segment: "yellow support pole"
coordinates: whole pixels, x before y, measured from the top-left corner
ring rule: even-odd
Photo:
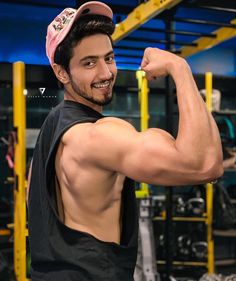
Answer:
[[[207,218],[206,222],[207,226],[207,234],[208,254],[208,259],[207,263],[208,267],[208,273],[214,273],[214,244],[212,230],[213,210],[213,184],[209,183],[206,186],[206,206]],[[206,103],[207,107],[210,112],[212,111],[212,73],[208,71],[205,75],[205,79],[206,97]]]
[[[26,190],[25,185],[26,163],[26,145],[25,141],[26,115],[26,104],[25,97],[23,93],[25,86],[25,66],[23,62],[17,62],[13,64],[13,110],[14,114],[13,119],[14,127],[17,133],[17,142],[15,146],[14,165],[14,234],[14,268],[17,280],[18,281],[23,281],[27,280],[26,275],[26,235],[25,237],[26,229]]]
[[[148,126],[149,115],[148,110],[148,93],[149,91],[148,84],[147,80],[145,76],[145,72],[140,70],[139,69],[136,73],[136,77],[138,81],[138,90],[139,88],[138,95],[140,96],[138,96],[140,104],[141,119],[140,124],[141,131],[147,130]],[[139,191],[136,191],[136,196],[137,198],[141,198],[149,196],[149,191],[148,184],[145,183],[141,183],[141,187]]]
[[[206,96],[206,104],[209,111],[212,112],[212,73],[210,72],[206,72],[205,75],[205,80]]]
[[[213,184],[210,183],[206,185],[207,203],[207,234],[208,252],[208,273],[214,273],[215,269],[214,268],[214,244],[212,232],[212,218],[213,206],[212,208],[213,202]]]

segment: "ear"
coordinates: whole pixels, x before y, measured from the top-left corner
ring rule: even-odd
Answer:
[[[68,74],[67,72],[61,65],[54,63],[52,66],[54,72],[57,78],[61,83],[65,84],[69,83],[70,79]]]

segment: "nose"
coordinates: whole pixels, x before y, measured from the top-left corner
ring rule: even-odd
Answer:
[[[112,75],[112,73],[109,67],[109,65],[105,62],[107,61],[101,60],[99,63],[98,72],[98,76],[100,80],[107,80],[111,79]]]

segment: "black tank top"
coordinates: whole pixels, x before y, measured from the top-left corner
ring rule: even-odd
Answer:
[[[122,204],[123,208],[121,241],[120,245],[115,243],[102,241],[87,233],[72,229],[63,224],[59,218],[57,208],[55,180],[55,157],[60,140],[63,134],[72,126],[78,123],[89,122],[95,122],[104,116],[83,104],[70,101],[63,101],[50,112],[41,129],[36,145],[33,156],[32,175],[30,185],[28,208],[29,241],[31,257],[31,281],[87,281],[91,280],[102,281],[128,281],[133,280],[133,275],[136,262],[137,251],[138,219],[134,187],[133,183],[130,179],[126,178],[124,184],[122,195]]]

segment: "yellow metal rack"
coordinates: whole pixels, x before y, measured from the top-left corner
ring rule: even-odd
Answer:
[[[114,43],[122,39],[150,19],[164,11],[165,9],[169,9],[176,5],[177,4],[183,0],[150,0],[146,2],[141,4],[137,7],[129,14],[125,20],[118,24],[117,25],[115,31],[112,36]]]
[[[17,135],[17,142],[14,148],[15,153],[14,158],[14,268],[17,280],[18,281],[24,281],[28,280],[26,276],[26,237],[27,233],[26,222],[26,146],[25,142],[26,114],[26,104],[24,92],[25,86],[25,66],[23,62],[17,62],[13,64],[13,111],[14,115],[13,117],[14,127],[16,131]]]
[[[206,202],[207,218],[206,222],[207,226],[207,234],[208,254],[208,260],[207,264],[208,268],[208,273],[214,273],[214,245],[212,228],[213,210],[213,184],[209,183],[207,184],[206,185]],[[206,98],[206,103],[207,107],[210,112],[212,111],[212,73],[208,71],[205,75]]]
[[[136,77],[138,81],[138,98],[140,105],[140,109],[141,115],[140,126],[142,132],[148,128],[149,115],[148,110],[148,93],[149,91],[148,84],[147,80],[145,76],[145,72],[139,69],[136,73]],[[148,197],[149,195],[149,191],[148,184],[144,183],[141,183],[140,190],[136,190],[136,197],[139,198]]]
[[[232,38],[236,36],[236,28],[230,27],[222,27],[211,33],[217,36],[214,38],[200,38],[194,41],[193,42],[193,43],[197,43],[197,48],[196,46],[192,47],[193,46],[184,47],[180,49],[181,53],[181,56],[186,57],[187,57],[205,50],[210,48],[223,42]],[[235,19],[230,22],[232,24],[236,24],[236,19]]]

